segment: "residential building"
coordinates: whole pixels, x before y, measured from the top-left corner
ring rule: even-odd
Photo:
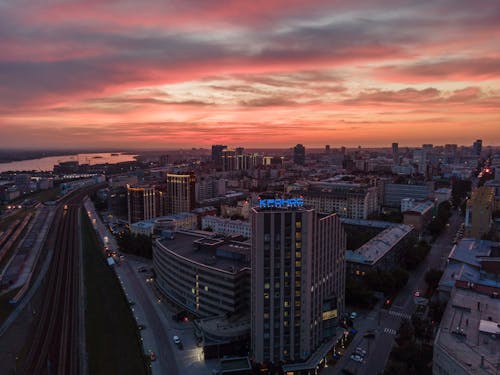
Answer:
[[[305,155],[305,148],[302,144],[298,144],[294,147],[293,152],[293,160],[295,164],[300,165],[304,165],[306,156]]]
[[[359,219],[368,219],[368,217],[379,212],[379,203],[377,187],[370,183],[360,183],[345,181],[332,182],[325,181],[321,182],[313,182],[309,183],[308,188],[293,191],[293,194],[304,198],[304,205],[314,208],[318,212],[327,214],[332,213],[337,213],[340,217]]]
[[[216,233],[221,234],[226,236],[235,235],[240,235],[247,238],[251,238],[251,224],[248,222],[240,220],[232,220],[232,219],[214,216],[204,216],[202,219],[202,224],[201,228],[204,230],[210,230]]]
[[[480,156],[482,151],[482,141],[480,138],[473,143],[473,155],[478,156]]]
[[[415,231],[411,226],[403,224],[388,224],[390,225],[377,235],[357,249],[347,250],[346,255],[347,273],[353,276],[365,276],[366,273],[374,270],[389,271],[399,267],[404,256],[409,247],[410,249],[415,241]],[[356,224],[348,221],[348,225],[355,225],[359,227],[359,230],[363,230],[364,223]],[[369,228],[374,224],[368,223]]]
[[[227,149],[227,145],[212,145],[212,151],[211,155],[212,163],[217,167],[222,167],[222,151],[226,149]]]
[[[195,207],[195,196],[196,176],[192,173],[179,174],[167,173],[166,180],[167,198],[166,196],[167,206],[167,212],[171,214],[183,212],[191,212]]]
[[[403,212],[403,220],[404,224],[412,226],[419,233],[423,233],[423,232],[432,219],[435,205],[433,201],[425,201],[414,205],[407,210]]]
[[[395,165],[399,164],[399,147],[398,143],[392,143],[392,155],[393,161]]]
[[[321,216],[313,209],[300,207],[300,198],[291,200],[260,200],[260,207],[251,208],[252,225],[251,332],[251,353],[257,362],[286,362],[282,369],[286,372],[308,373],[315,370],[317,366],[334,344],[335,332],[338,317],[344,310],[345,270],[345,235],[338,215],[334,214]]]
[[[129,224],[131,224],[140,221],[152,219],[157,216],[156,195],[154,186],[133,186],[127,185],[127,197],[128,219]]]

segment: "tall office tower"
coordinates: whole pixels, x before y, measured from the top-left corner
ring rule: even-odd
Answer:
[[[229,149],[225,149],[223,150],[222,151],[222,170],[225,171],[231,171],[236,169],[236,154],[235,150]]]
[[[339,217],[335,214],[321,216],[315,210],[302,207],[302,198],[285,200],[277,199],[262,199],[259,206],[251,209],[252,234],[251,265],[251,350],[256,361],[260,363],[267,361],[277,362],[301,363],[304,368],[315,368],[317,364],[311,362],[320,361],[324,356],[322,352],[333,345],[338,316],[342,313],[344,307],[346,238]]]
[[[392,153],[394,164],[399,164],[399,147],[398,143],[392,143]]]
[[[212,145],[212,163],[219,167],[222,167],[222,151],[228,148],[227,147],[226,145]]]
[[[191,212],[195,207],[195,193],[196,177],[194,173],[180,174],[173,174],[167,173],[166,181],[167,195],[167,212],[173,214],[183,212]]]
[[[157,216],[156,207],[157,202],[156,197],[155,188],[151,186],[133,186],[127,185],[127,197],[128,219],[129,224],[144,220],[148,220]]]
[[[243,147],[237,147],[235,150],[236,155],[243,155],[244,149]]]
[[[330,145],[325,145],[325,152],[326,154],[330,154],[331,152],[331,150]]]
[[[479,156],[481,155],[482,149],[482,141],[480,138],[473,143],[473,154]]]
[[[305,147],[301,144],[297,144],[294,148],[293,155],[293,159],[295,164],[302,165],[306,164],[305,163]]]

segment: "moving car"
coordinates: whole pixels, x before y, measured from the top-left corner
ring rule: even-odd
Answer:
[[[353,319],[357,318],[358,314],[355,312],[351,312],[350,317],[352,319]]]
[[[181,344],[181,339],[177,336],[173,336],[173,340],[174,344],[178,345]]]
[[[151,349],[149,353],[150,361],[154,361],[156,360],[156,356],[154,352],[153,352]]]

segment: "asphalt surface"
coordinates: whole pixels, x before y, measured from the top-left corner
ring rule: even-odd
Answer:
[[[380,303],[368,314],[359,316],[354,322],[354,327],[359,331],[341,358],[334,367],[324,369],[322,374],[342,374],[342,369],[348,369],[357,375],[377,375],[383,372],[387,363],[401,320],[412,316],[415,308],[413,297],[416,291],[424,293],[427,287],[425,280],[425,273],[431,268],[444,268],[448,254],[453,246],[452,242],[463,220],[457,211],[453,210],[450,219],[449,224],[433,244],[429,254],[416,270],[412,271],[406,285],[397,296],[389,310],[382,309]],[[355,351],[356,347],[360,347],[367,352],[362,363],[355,362],[348,357]],[[370,339],[362,337],[369,330],[375,330],[377,337]]]

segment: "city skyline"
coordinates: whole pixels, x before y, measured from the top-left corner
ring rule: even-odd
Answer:
[[[223,3],[193,1],[174,4],[154,2],[145,6],[136,2],[61,2],[42,6],[28,1],[22,6],[0,2],[0,83],[0,147],[31,148],[136,148],[139,144],[146,148],[208,147],[218,143],[250,147],[291,147],[299,142],[310,148],[322,147],[326,144],[351,147],[389,147],[394,140],[404,146],[453,143],[469,145],[479,137],[488,145],[499,145],[500,57],[495,51],[495,38],[500,32],[500,10],[495,1],[483,1],[481,7],[466,1],[421,2],[413,4],[396,1],[382,1],[371,5],[320,1],[309,3],[275,0],[255,4],[233,1]]]

